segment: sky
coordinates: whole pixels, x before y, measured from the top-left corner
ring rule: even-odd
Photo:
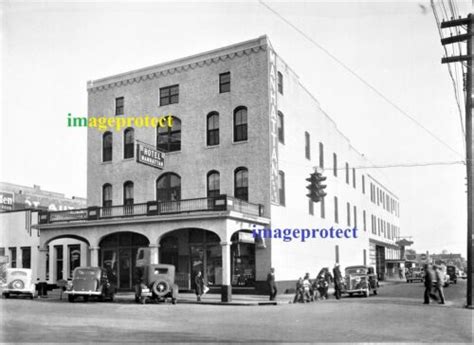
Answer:
[[[148,66],[251,39],[267,33],[277,52],[299,76],[302,83],[319,101],[324,111],[330,116],[356,149],[368,157],[375,166],[436,162],[457,162],[465,160],[463,138],[452,84],[446,67],[439,62],[444,53],[430,4],[425,1],[345,1],[265,2],[368,82],[399,107],[452,148],[448,148],[416,125],[312,43],[257,1],[182,2],[76,1],[32,2],[4,1],[1,6],[0,125],[0,181],[25,185],[40,185],[41,189],[62,192],[69,196],[86,196],[86,128],[66,128],[66,115],[83,116],[87,114],[87,81]],[[417,251],[466,253],[466,207],[465,164],[379,169],[401,201],[401,235],[410,236]],[[470,1],[454,1],[463,17],[472,10]],[[437,3],[437,10],[442,11],[441,3]]]

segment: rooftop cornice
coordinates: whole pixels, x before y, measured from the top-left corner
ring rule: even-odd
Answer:
[[[154,79],[161,76],[165,76],[199,68],[230,59],[259,52],[261,50],[265,50],[271,45],[268,37],[265,35],[251,40],[186,57],[155,65],[135,70],[96,80],[88,81],[87,88],[89,92],[94,92],[128,84],[138,83],[142,81]]]

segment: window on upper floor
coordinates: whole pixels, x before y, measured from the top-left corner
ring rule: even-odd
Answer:
[[[320,210],[321,218],[324,219],[325,217],[325,198],[321,198],[320,203]]]
[[[322,169],[324,169],[324,147],[322,142],[319,142],[319,167]]]
[[[112,157],[113,137],[112,132],[106,132],[103,134],[102,141],[102,161],[105,162],[112,161]]]
[[[219,114],[216,112],[212,112],[207,115],[207,144],[208,146],[212,146],[219,145]]]
[[[337,154],[335,153],[333,153],[333,174],[336,178],[337,176],[337,169],[338,171],[337,162]]]
[[[115,115],[123,115],[124,113],[124,97],[117,97],[119,98],[115,98]]]
[[[350,204],[348,201],[346,204],[347,210],[346,208],[347,218],[347,225],[350,226],[351,226],[351,211]]]
[[[353,182],[353,187],[356,188],[356,172],[355,168],[352,168]]]
[[[171,104],[175,104],[179,102],[179,85],[174,85],[166,87],[160,88],[160,106],[163,106]]]
[[[363,227],[364,231],[367,231],[367,227],[366,216],[366,212],[364,209],[363,214]]]
[[[102,206],[105,207],[111,207],[112,205],[112,185],[108,183],[107,183],[102,186]]]
[[[283,86],[284,88],[283,81],[283,76],[281,72],[279,72],[277,73],[278,81],[278,92],[283,95]]]
[[[306,159],[310,160],[311,158],[311,153],[310,138],[310,134],[307,132],[305,132],[305,155]]]
[[[223,73],[219,74],[219,93],[223,93],[230,92],[231,88],[231,77],[230,72],[225,72],[227,73]]]
[[[362,175],[362,193],[365,194],[365,175]]]
[[[157,149],[167,152],[181,151],[181,120],[173,115],[173,127],[166,126],[168,127],[163,127],[157,126]]]
[[[160,176],[156,181],[156,193],[157,201],[160,202],[178,201],[181,200],[181,177],[175,173],[168,172],[170,173],[165,173]]]
[[[246,201],[248,201],[248,169],[244,167],[240,167],[234,170],[234,196],[238,199]]]
[[[134,129],[132,128],[127,128],[124,132],[124,159],[133,158],[134,156]]]
[[[220,195],[220,175],[218,171],[213,170],[213,171],[208,172],[207,177],[207,197],[216,197]]]
[[[248,123],[247,108],[243,106],[238,106],[234,111],[234,142],[245,141],[248,139]]]
[[[339,223],[339,219],[338,206],[338,199],[335,195],[334,200],[334,219],[335,223]]]
[[[285,206],[285,174],[283,171],[279,171],[279,195],[280,205]]]
[[[314,202],[310,199],[308,199],[308,211],[310,215],[314,215]]]
[[[357,208],[354,204],[353,209],[353,214],[354,224],[354,228],[357,228]]]
[[[284,115],[279,110],[278,112],[278,138],[280,142],[284,144]]]
[[[123,204],[126,206],[132,206],[134,203],[134,183],[131,181],[126,181],[123,186]]]
[[[351,183],[349,181],[349,165],[346,161],[345,166],[345,170],[346,182],[347,184]]]

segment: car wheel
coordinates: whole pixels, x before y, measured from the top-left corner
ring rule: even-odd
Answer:
[[[75,296],[70,294],[69,296],[68,294],[68,301],[72,303],[75,301]]]
[[[377,290],[373,290],[373,294],[376,295],[377,295]]]
[[[353,297],[353,293],[349,293],[349,297]]]
[[[4,293],[3,295],[2,293],[2,297],[6,299],[10,298],[9,297],[9,294],[8,293]]]
[[[146,297],[140,297],[140,303],[142,304],[146,304]]]
[[[165,296],[169,294],[171,290],[171,287],[169,283],[165,280],[158,280],[153,283],[152,288],[154,295],[160,298]]]
[[[177,304],[177,299],[176,298],[172,298],[171,302],[172,302],[173,305]]]

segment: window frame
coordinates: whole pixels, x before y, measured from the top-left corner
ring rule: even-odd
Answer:
[[[173,126],[161,127],[157,123],[156,132],[156,149],[163,151],[167,153],[172,152],[180,152],[182,148],[182,123],[181,119],[176,116],[172,116],[173,122]],[[160,134],[162,136],[166,136],[167,139],[166,142],[160,143],[158,142]],[[171,140],[173,138],[177,138],[179,135],[179,142]],[[167,132],[160,133],[160,128]],[[179,147],[176,149],[174,149],[174,146],[178,146],[179,143]],[[176,124],[179,124],[179,129],[175,129],[177,128]],[[169,148],[173,148],[172,150]]]
[[[134,128],[130,127],[129,127],[124,130],[123,139],[123,159],[133,159],[135,156],[135,137]],[[131,143],[127,143],[127,133],[131,133],[132,138],[131,139]]]
[[[284,82],[282,73],[279,70],[277,73],[277,87],[278,91],[282,96],[284,93]]]
[[[237,199],[248,202],[249,196],[249,172],[248,168],[244,167],[239,167],[234,170],[234,197]],[[243,181],[246,181],[246,186],[239,186],[237,185],[238,181],[237,174],[241,172],[245,172],[246,174],[246,179],[242,178]],[[245,197],[246,198],[241,198],[240,195],[244,195]]]
[[[124,108],[124,96],[120,96],[122,97],[116,97],[115,100],[115,116],[125,115]],[[120,100],[122,104],[120,105],[118,104],[119,102]]]
[[[311,160],[311,137],[309,132],[305,131],[305,158],[309,160]]]
[[[206,145],[209,146],[216,146],[220,144],[220,117],[218,112],[214,111],[211,111],[206,117]],[[212,118],[217,118],[217,128],[214,128],[210,129],[210,119]],[[215,140],[215,142],[211,142],[211,138]]]
[[[220,175],[219,171],[215,170],[212,170],[208,172],[206,176],[206,194],[207,198],[216,197],[220,195]],[[218,189],[210,189],[210,177],[214,175],[217,175],[217,183],[219,187]],[[214,192],[218,191],[217,192],[217,193]]]
[[[286,206],[286,199],[285,180],[285,175],[284,171],[280,170],[279,170],[278,174],[279,182],[279,202],[281,206]]]
[[[233,143],[249,141],[248,140],[248,108],[245,106],[239,106],[234,109],[233,114]],[[240,111],[245,111],[245,123],[243,123],[237,124],[236,118]]]
[[[106,131],[102,136],[102,162],[112,162],[113,160],[113,133],[110,131]],[[106,138],[110,138],[110,142],[106,141]],[[110,143],[110,146],[105,146]],[[108,159],[105,158],[110,158]]]
[[[220,73],[219,76],[219,92],[220,94],[223,93],[231,92],[231,73],[229,70],[228,72]],[[224,82],[222,80],[223,77],[225,77],[228,76],[229,80]],[[224,86],[227,86],[228,84],[228,89],[224,89]]]
[[[279,142],[283,144],[285,143],[284,123],[284,114],[280,111],[278,111],[277,116],[277,129]]]
[[[163,87],[159,89],[159,106],[165,106],[173,104],[178,104],[179,102],[179,84],[175,84],[169,86]],[[167,90],[168,94],[169,95],[162,95],[162,93],[166,92]],[[174,93],[172,93],[173,90],[178,90]],[[167,100],[164,103],[163,100]],[[173,98],[176,97],[176,99]]]

